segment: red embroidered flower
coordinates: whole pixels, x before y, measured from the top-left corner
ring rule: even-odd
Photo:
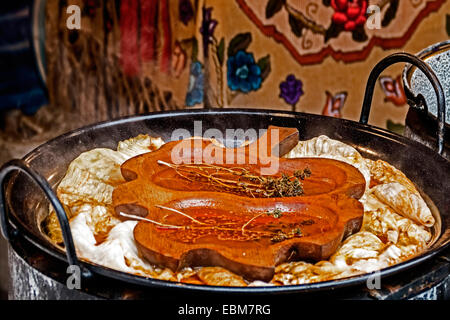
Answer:
[[[364,25],[366,21],[367,0],[331,0],[331,5],[335,11],[333,15],[332,19],[334,23],[339,25],[343,25],[346,31],[353,31],[358,26]]]

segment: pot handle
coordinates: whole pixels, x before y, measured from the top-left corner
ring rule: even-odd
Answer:
[[[57,215],[61,229],[66,251],[66,255],[69,265],[75,265],[79,267],[82,272],[83,277],[88,278],[92,275],[90,271],[84,268],[82,268],[77,256],[71,231],[68,219],[63,207],[47,180],[43,177],[35,170],[28,165],[24,160],[15,159],[6,163],[0,170],[0,225],[3,236],[9,241],[14,237],[18,235],[18,230],[13,228],[9,222],[7,212],[5,197],[4,182],[9,173],[16,171],[19,171],[24,173],[35,182],[41,188],[53,207]]]
[[[444,148],[445,124],[445,96],[444,91],[440,82],[431,67],[426,63],[414,55],[407,53],[395,53],[379,61],[372,70],[369,76],[367,83],[362,109],[359,122],[363,124],[367,124],[370,113],[373,95],[376,82],[381,73],[388,67],[399,62],[409,63],[415,66],[423,72],[431,83],[435,92],[437,97],[438,113],[438,130],[437,145],[438,153],[442,156]]]

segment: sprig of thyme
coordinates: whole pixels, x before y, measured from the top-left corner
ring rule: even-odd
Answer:
[[[173,208],[157,205],[154,206],[157,208],[170,211],[181,215],[188,218],[198,225],[174,225],[162,223],[154,220],[130,214],[120,212],[121,216],[151,223],[163,228],[172,229],[190,230],[199,229],[208,229],[226,231],[235,231],[236,229],[227,227],[207,224],[204,223],[179,210]],[[278,230],[276,232],[264,231],[251,231],[251,233],[267,236],[271,236],[271,242],[275,243],[298,237],[304,236],[300,227],[295,227],[288,233]],[[282,211],[277,208],[271,211],[267,211],[256,215],[244,224],[241,228],[242,234],[245,234],[245,227],[257,218],[263,215],[268,215],[277,219],[282,216]],[[314,220],[305,220],[300,224],[305,225],[315,224]]]
[[[282,211],[278,208],[275,209],[271,211],[270,210],[266,212],[266,215],[271,216],[278,219],[279,218],[282,216]]]
[[[271,241],[275,243],[281,242],[286,240],[294,238],[302,237],[304,236],[301,230],[302,229],[298,227],[293,229],[290,232],[286,233],[280,230],[271,238]]]
[[[311,171],[308,167],[303,170],[296,170],[292,176],[282,173],[280,177],[276,176],[267,176],[257,175],[242,167],[227,167],[204,163],[196,164],[173,164],[158,160],[158,163],[174,169],[179,176],[190,181],[195,181],[209,184],[217,189],[238,194],[245,194],[255,198],[258,197],[265,198],[276,197],[290,197],[299,196],[304,193],[302,181],[311,175]]]

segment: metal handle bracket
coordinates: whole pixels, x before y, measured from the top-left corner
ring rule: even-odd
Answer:
[[[71,265],[79,266],[82,271],[82,276],[87,279],[92,277],[92,273],[86,268],[82,267],[77,257],[76,251],[68,219],[63,207],[47,180],[43,177],[35,170],[28,165],[25,161],[18,159],[7,162],[0,170],[0,225],[3,236],[9,241],[18,235],[18,230],[14,229],[9,222],[8,217],[4,186],[4,182],[9,173],[17,171],[25,173],[30,178],[41,188],[53,207],[57,215],[61,229],[65,247],[67,260],[70,266]]]
[[[419,58],[411,54],[405,53],[396,53],[391,55],[390,55],[378,62],[372,70],[367,81],[366,89],[359,122],[363,124],[367,124],[369,118],[373,97],[374,89],[376,85],[376,82],[381,73],[388,67],[394,64],[402,62],[405,63],[409,63],[415,66],[423,72],[431,83],[435,92],[437,97],[438,113],[437,151],[442,156],[444,148],[445,124],[445,96],[443,88],[439,80],[430,66]]]

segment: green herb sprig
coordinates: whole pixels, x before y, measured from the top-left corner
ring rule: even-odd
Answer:
[[[311,176],[311,171],[308,167],[302,170],[297,170],[291,175],[283,173],[279,176],[267,176],[257,175],[244,168],[238,167],[227,167],[204,163],[198,164],[173,164],[162,161],[158,161],[158,163],[174,169],[179,176],[190,181],[194,181],[212,185],[216,189],[238,194],[245,194],[255,198],[288,197],[300,196],[304,193],[302,181]]]

